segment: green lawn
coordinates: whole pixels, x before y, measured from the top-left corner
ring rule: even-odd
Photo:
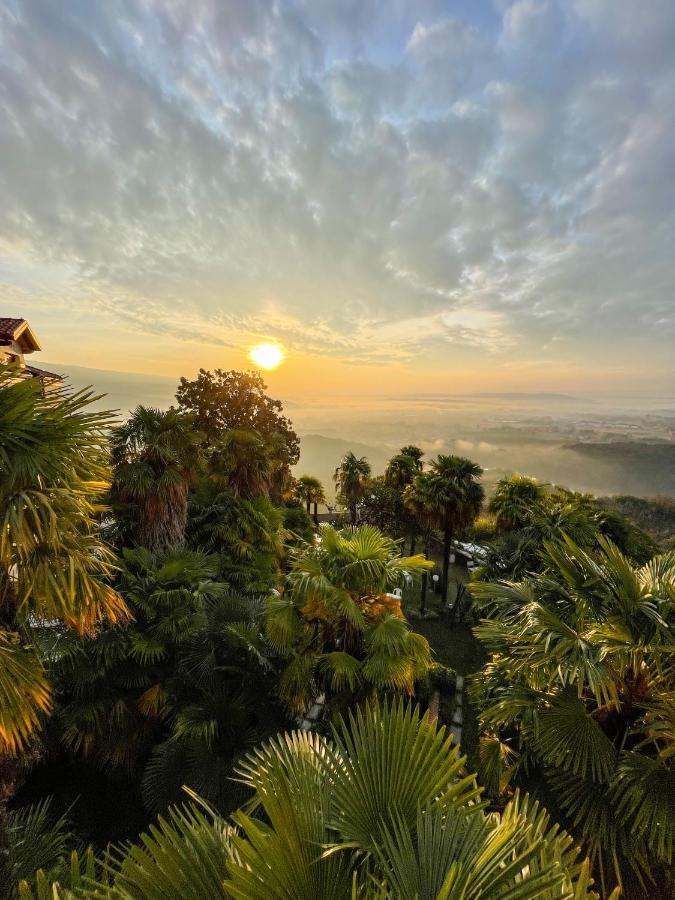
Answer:
[[[467,676],[480,670],[486,662],[487,656],[483,645],[473,636],[470,626],[462,624],[451,624],[449,612],[443,608],[439,596],[429,591],[427,598],[427,610],[437,613],[438,618],[431,619],[409,618],[410,624],[413,629],[426,637],[433,650],[436,661],[451,668],[458,674]],[[470,767],[475,757],[478,740],[478,722],[465,691],[464,697],[462,743],[462,751],[468,755]],[[419,610],[420,600],[420,585],[415,585],[404,592],[404,609],[409,616],[411,612]],[[467,577],[466,570],[451,565],[449,599],[451,607],[454,601],[457,580],[466,583]]]
[[[403,606],[413,628],[427,638],[433,649],[437,661],[452,668],[459,674],[468,675],[481,669],[485,663],[486,657],[483,647],[473,635],[469,627],[461,624],[452,625],[448,611],[442,605],[440,595],[436,594],[429,588],[427,594],[427,610],[435,612],[439,618],[429,619],[416,618],[415,613],[420,609],[421,584],[417,583],[404,591]],[[468,579],[467,570],[460,566],[450,565],[449,606],[453,607],[458,583],[466,584]],[[435,558],[437,568],[433,571],[440,574],[440,560]],[[436,555],[432,553],[431,559]]]

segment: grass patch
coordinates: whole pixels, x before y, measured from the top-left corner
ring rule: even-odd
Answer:
[[[465,677],[481,670],[487,661],[487,654],[483,645],[475,638],[469,625],[463,624],[452,624],[448,610],[443,606],[440,596],[429,591],[427,598],[427,610],[435,612],[436,618],[412,618],[409,613],[420,610],[420,585],[415,585],[404,593],[403,604],[412,629],[426,637],[433,651],[435,661],[449,667]],[[465,689],[463,699],[462,752],[467,755],[469,768],[474,770],[479,738],[479,723]],[[451,608],[455,599],[457,580],[464,584],[467,579],[466,571],[453,565],[450,572],[449,601]],[[454,704],[454,695],[441,697],[440,719],[448,725]]]

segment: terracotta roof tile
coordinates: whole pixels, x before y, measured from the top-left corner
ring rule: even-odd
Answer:
[[[11,341],[13,338],[16,330],[25,320],[21,318],[0,317],[0,340],[6,340]]]

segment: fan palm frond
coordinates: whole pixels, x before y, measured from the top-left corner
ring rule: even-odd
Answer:
[[[52,813],[52,797],[47,797],[39,802],[13,810],[9,818],[9,869],[15,884],[24,879],[31,878],[37,869],[50,869],[57,864],[73,840],[67,821],[67,813],[55,818]]]
[[[44,670],[39,660],[31,648],[22,645],[17,634],[0,631],[0,755],[14,756],[23,750],[40,723],[40,715],[49,711],[51,707],[51,689]]]

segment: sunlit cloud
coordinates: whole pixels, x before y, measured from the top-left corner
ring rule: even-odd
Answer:
[[[440,371],[479,357],[493,367],[555,359],[556,365],[604,366],[611,351],[663,372],[675,329],[673,247],[675,243],[675,6],[667,0],[581,3],[541,0],[480,4],[464,2],[238,2],[121,0],[108,4],[52,4],[35,0],[11,0],[0,8],[0,285],[3,306],[57,332],[59,310],[67,309],[105,365],[124,368],[112,334],[144,338],[163,367],[180,370],[182,347],[245,354],[253,342],[276,341],[307,356],[378,367],[392,359],[414,371],[433,362]]]

